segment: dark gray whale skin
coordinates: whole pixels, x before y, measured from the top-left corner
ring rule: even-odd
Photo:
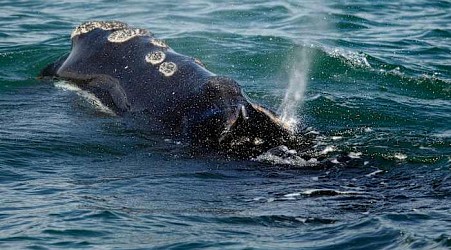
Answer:
[[[91,92],[107,106],[119,115],[129,114],[146,115],[156,127],[160,128],[161,132],[189,139],[192,143],[235,150],[259,151],[283,144],[293,136],[292,131],[278,117],[275,113],[251,101],[233,79],[216,75],[208,70],[196,59],[177,53],[145,30],[131,28],[124,23],[116,22],[87,22],[77,27],[72,35],[72,49],[69,55],[63,57],[42,70],[40,76],[68,80],[84,90]],[[165,55],[163,63],[160,57],[150,63],[146,56],[153,54],[161,55],[161,51]],[[176,69],[162,66],[166,63],[175,63]],[[115,31],[119,41],[111,41]],[[120,40],[122,35],[129,39],[125,41]]]

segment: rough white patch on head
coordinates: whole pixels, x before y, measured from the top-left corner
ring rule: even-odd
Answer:
[[[122,29],[126,28],[129,26],[127,24],[117,21],[89,21],[91,22],[86,22],[81,24],[77,27],[75,28],[71,34],[71,38],[73,38],[78,35],[84,34],[90,32],[95,29],[109,30]]]
[[[112,33],[108,36],[108,41],[112,42],[113,43],[120,43],[125,42],[135,37],[140,36],[146,36],[150,35],[150,32],[146,30],[137,28],[138,29],[125,28],[123,29],[117,30]]]
[[[153,38],[150,40],[151,44],[153,44],[155,46],[163,48],[168,48],[168,45],[162,40]]]
[[[160,51],[155,51],[151,53],[148,53],[145,58],[146,62],[153,64],[151,65],[156,65],[161,63],[165,60],[166,56],[164,52]]]
[[[160,72],[167,77],[172,76],[177,70],[177,65],[175,63],[171,62],[163,62],[159,67],[159,72]]]

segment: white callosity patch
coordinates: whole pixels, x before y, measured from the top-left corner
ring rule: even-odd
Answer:
[[[71,35],[71,39],[72,38],[78,35],[84,34],[90,32],[95,29],[109,30],[124,29],[128,27],[128,25],[124,23],[117,21],[89,21],[91,22],[87,22],[83,23],[74,29]]]
[[[159,72],[160,72],[164,75],[168,77],[173,75],[177,70],[177,65],[175,63],[171,62],[163,62],[159,67]]]
[[[151,44],[152,44],[158,47],[164,48],[168,48],[168,45],[162,40],[153,38],[150,40]]]
[[[166,56],[164,52],[160,51],[154,51],[154,52],[147,54],[145,58],[146,62],[153,64],[151,65],[156,65],[161,63],[165,60]]]
[[[135,37],[140,36],[148,36],[152,34],[148,31],[143,29],[136,28],[138,29],[125,28],[125,29],[116,30],[108,36],[108,41],[109,41],[113,43],[120,43],[125,42]]]

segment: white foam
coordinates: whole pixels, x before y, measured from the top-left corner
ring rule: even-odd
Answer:
[[[347,51],[342,49],[335,49],[331,51],[330,50],[328,51],[330,55],[336,58],[339,58],[344,59],[343,61],[353,66],[371,68],[371,66],[367,59],[365,54],[363,53],[359,53],[351,51]]]
[[[331,152],[333,152],[337,149],[333,146],[328,146],[319,153],[323,155],[324,155]]]
[[[87,91],[81,89],[77,86],[68,82],[64,81],[58,81],[53,84],[58,88],[66,91],[70,91],[75,92],[75,93],[83,98],[96,109],[101,112],[110,115],[115,116],[116,114],[114,111],[107,107],[93,94]]]
[[[158,47],[164,48],[168,48],[168,45],[162,40],[154,38],[153,38],[150,40],[151,44],[152,44]]]
[[[407,157],[407,155],[400,153],[395,153],[394,156],[395,159],[401,160],[405,160]]]
[[[443,131],[439,133],[433,134],[433,136],[440,138],[451,138],[451,130],[447,130]]]
[[[293,193],[285,194],[284,197],[291,198],[292,197],[296,197],[301,195],[301,193],[297,192],[298,193]]]
[[[341,163],[335,158],[331,160],[331,163],[337,164]]]
[[[379,169],[371,173],[364,175],[367,177],[371,177],[383,172],[385,171]]]
[[[364,132],[370,133],[368,132],[373,132],[373,129],[369,128],[371,127],[366,127],[365,129],[364,127]]]
[[[359,157],[363,154],[360,152],[351,152],[347,155],[351,158],[356,159],[361,158]]]
[[[363,192],[353,191],[340,191],[332,189],[309,189],[299,193],[301,194],[299,195],[308,195],[306,196],[315,195],[323,195],[327,196],[336,195],[356,195],[363,194]]]
[[[320,135],[320,133],[314,130],[311,130],[307,132],[306,131],[305,135]]]
[[[300,167],[308,167],[315,166],[319,164],[319,162],[316,158],[312,158],[308,160],[303,159],[302,157],[298,156],[296,151],[294,150],[289,150],[287,147],[283,146],[284,147],[279,147],[281,150],[286,149],[282,153],[282,155],[276,155],[281,152],[271,152],[271,150],[268,151],[251,160],[273,164],[288,165]]]

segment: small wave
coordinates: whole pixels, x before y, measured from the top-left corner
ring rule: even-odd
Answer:
[[[384,172],[384,170],[382,170],[378,169],[370,173],[365,175],[367,177],[372,177]]]
[[[351,66],[355,67],[372,68],[372,67],[369,62],[366,54],[357,52],[349,51],[342,49],[334,48],[336,49],[330,50],[326,50],[327,53],[331,56],[335,58],[337,58],[350,65]]]
[[[351,152],[347,155],[352,159],[356,159],[361,158],[362,154],[361,152]]]
[[[61,236],[88,237],[101,237],[107,235],[107,233],[105,232],[93,230],[85,229],[46,229],[42,231],[43,234],[56,235]]]
[[[109,115],[114,116],[116,115],[114,111],[104,105],[96,96],[89,92],[83,90],[73,84],[69,83],[65,81],[58,81],[54,83],[56,87],[67,91],[72,91],[74,92],[78,95],[83,98],[97,110],[101,112]]]
[[[403,160],[407,159],[407,155],[400,153],[395,153],[393,157],[398,160]]]
[[[244,216],[240,217],[236,216],[232,217],[227,217],[215,219],[221,223],[232,224],[262,225],[269,226],[278,227],[295,226],[299,224],[333,224],[337,221],[333,219],[313,217],[289,216],[285,215],[257,215],[253,216]]]
[[[447,139],[447,138],[451,138],[451,130],[444,130],[446,131],[442,131],[439,133],[434,134],[433,136],[440,138]]]
[[[362,29],[366,29],[370,28],[374,26],[379,26],[384,25],[380,23],[380,22],[365,18],[361,16],[355,15],[348,13],[344,14],[338,13],[332,13],[328,15],[331,17],[330,20],[335,23],[336,28],[345,31],[343,32]]]
[[[442,38],[451,37],[451,32],[445,29],[431,29],[433,30],[428,30],[423,33],[420,37],[421,38]]]
[[[318,46],[319,47],[306,46],[305,48],[310,50],[309,53],[313,54],[312,65],[309,77],[314,80],[319,80],[354,83],[358,82],[362,82],[365,86],[369,79],[375,78],[379,79],[378,88],[406,95],[428,99],[443,98],[448,99],[451,95],[451,90],[447,72],[448,68],[442,65],[436,64],[429,68],[425,68],[420,65],[410,64],[407,66],[403,65],[391,58],[380,58],[376,55],[372,55],[368,53],[356,51],[349,49]],[[440,51],[441,55],[447,51]]]
[[[326,146],[320,153],[320,154],[324,154],[324,155],[335,151],[337,150],[335,146]]]
[[[284,197],[291,198],[291,197],[306,196],[316,197],[319,196],[328,196],[347,195],[360,195],[365,194],[364,192],[350,191],[341,191],[333,189],[311,189],[300,192],[285,194]]]

